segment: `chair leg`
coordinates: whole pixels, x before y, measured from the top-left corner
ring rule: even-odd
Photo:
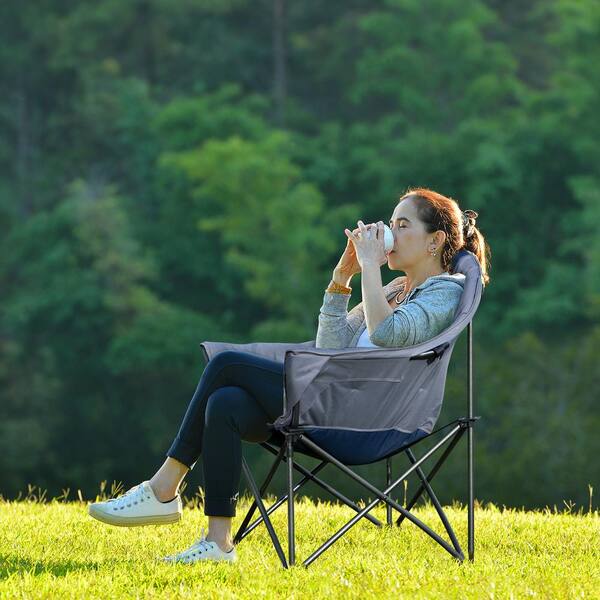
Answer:
[[[284,568],[288,568],[288,566],[285,555],[282,549],[278,538],[275,532],[271,522],[268,516],[260,495],[259,490],[256,484],[244,457],[242,455],[242,467],[258,506],[260,512],[262,516],[276,551],[281,561]]]
[[[393,499],[390,494],[396,486],[406,479],[410,473],[419,469],[422,463],[428,459],[444,445],[448,442],[453,446],[464,430],[464,425],[458,425],[431,448],[395,481],[391,483],[382,491],[363,478],[326,451],[298,432],[287,432],[285,443],[285,459],[287,463],[288,495],[288,527],[289,565],[295,565],[295,538],[294,493],[299,488],[293,485],[293,469],[300,467],[293,461],[294,441],[305,438],[304,443],[325,461],[318,468],[325,463],[332,463],[349,476],[375,494],[376,498],[364,508],[308,557],[301,565],[307,567],[340,538],[361,519],[367,515],[381,500],[396,510],[416,525],[460,562],[464,560],[462,552],[449,544],[428,526]],[[261,493],[256,484],[244,457],[242,455],[242,466],[260,512],[276,551],[284,568],[288,568],[288,563],[261,497]],[[424,486],[435,497],[424,475],[421,471]],[[318,479],[301,467],[314,480]]]
[[[390,487],[392,480],[392,458],[389,456],[386,460],[386,487]],[[388,526],[392,526],[392,507],[388,504],[386,504],[386,520]]]
[[[306,476],[293,488],[297,492],[304,483],[309,479],[358,513],[361,508],[326,482],[315,476],[315,474],[328,464],[330,464],[325,460],[311,471],[293,460],[294,468]],[[268,511],[269,514],[287,500],[287,494],[279,499]],[[383,527],[382,523],[372,515],[368,514],[364,517],[378,527]],[[274,454],[278,454],[277,450],[265,444],[260,444]],[[260,518],[248,528],[248,532],[261,522]]]
[[[429,483],[433,479],[437,472],[461,437],[464,432],[464,429],[460,429],[456,434],[454,438],[442,454],[429,473],[426,478]],[[426,488],[421,484],[417,491],[406,506],[406,510],[409,511],[418,500]],[[396,525],[400,526],[405,517],[402,513],[396,520]]]
[[[248,535],[259,525],[263,522],[262,516],[257,517],[250,525],[246,525],[249,519],[248,514],[243,524],[244,530],[241,526],[236,536],[236,540],[240,541]],[[286,494],[279,498],[272,506],[267,509],[267,513],[269,516],[283,504],[287,501],[288,495]],[[305,483],[309,481],[309,477],[305,476],[301,481],[294,486],[294,491],[297,492]],[[327,464],[323,462],[310,472],[314,473],[323,468]],[[256,507],[256,502],[253,502],[252,506],[248,513],[251,517],[250,512],[254,512],[253,507]],[[285,451],[285,446],[283,446],[283,447]],[[264,489],[262,493],[264,495]]]
[[[473,437],[474,433],[472,423],[468,429],[467,435],[468,449],[468,533],[468,556],[470,561],[474,561],[474,484],[473,461]]]
[[[417,467],[416,472],[429,496],[443,524],[454,547],[459,554],[464,557],[462,550],[456,536],[440,503],[421,468]],[[407,448],[406,452],[410,461],[413,465],[417,462],[411,450]]]
[[[314,476],[327,465],[328,461],[323,461],[310,471],[298,463],[293,461],[294,467],[304,475],[303,479],[294,486],[295,494],[306,483],[310,480],[322,487],[323,489],[357,512],[360,512],[360,507],[327,483]],[[256,501],[254,501],[248,511],[234,538],[234,544],[237,544],[248,535],[259,525],[263,522],[262,516],[257,517],[249,526],[248,524],[257,507]],[[288,493],[276,499],[278,500],[266,510],[269,516],[283,504],[287,501]],[[383,527],[382,523],[372,515],[368,514],[364,517],[378,527]],[[268,484],[273,476],[271,471],[261,487],[261,498],[264,493]],[[286,447],[283,444],[279,452],[269,446],[264,446],[271,452],[279,456],[280,452],[284,452]],[[280,463],[277,459],[271,470],[276,469]]]
[[[256,499],[248,511],[233,540],[233,543],[236,544],[240,542],[246,532],[246,529],[257,507]],[[267,476],[260,489],[260,496],[262,497],[266,490],[268,485],[273,477],[283,457],[285,450],[286,449],[282,446],[280,450],[277,454],[276,458]]]
[[[468,475],[468,556],[470,561],[474,561],[474,476],[473,469],[474,447],[474,437],[473,422],[474,418],[473,385],[473,320],[468,323],[467,330],[467,401],[468,421],[467,449]]]
[[[350,477],[359,482],[378,497],[370,503],[340,529],[315,551],[303,562],[303,566],[308,566],[352,527],[367,513],[381,501],[388,503],[431,537],[454,557],[462,562],[463,558],[456,550],[428,526],[401,506],[388,495],[393,489],[443,445],[462,429],[458,425],[433,447],[424,454],[418,461],[382,492],[366,480],[355,473],[348,467],[306,437],[305,444],[311,449],[334,464]]]
[[[295,566],[295,535],[294,508],[293,463],[293,453],[294,435],[286,435],[287,457],[288,499],[288,544],[289,566]]]

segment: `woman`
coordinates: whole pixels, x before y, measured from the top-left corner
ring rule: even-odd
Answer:
[[[348,240],[325,294],[319,317],[316,346],[331,348],[358,347],[396,347],[413,345],[434,337],[452,322],[462,291],[464,275],[448,273],[454,253],[463,248],[473,252],[480,262],[484,286],[489,280],[487,269],[489,247],[475,225],[476,212],[462,212],[454,200],[424,188],[415,188],[402,195],[390,222],[395,244],[388,255],[384,250],[382,222],[365,226],[361,220],[354,231],[345,230]],[[164,561],[189,563],[204,560],[236,561],[237,557],[231,535],[232,519],[235,515],[241,469],[242,440],[257,443],[270,440],[271,433],[267,426],[282,413],[283,364],[244,352],[228,351],[219,353],[207,364],[164,463],[153,476],[115,499],[91,504],[88,513],[101,521],[116,525],[128,526],[176,522],[181,518],[182,510],[179,487],[185,476],[202,454],[205,485],[204,513],[208,516],[208,534],[181,553],[166,557]],[[353,274],[362,273],[362,302],[348,313],[347,307],[351,291],[349,285]],[[390,269],[403,271],[405,275],[382,287],[380,268],[386,260]]]

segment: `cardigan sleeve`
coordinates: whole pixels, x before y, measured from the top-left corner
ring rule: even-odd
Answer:
[[[355,306],[349,313],[347,309],[351,295],[349,294],[325,292],[318,319],[318,327],[315,344],[315,348],[329,348],[336,349],[347,348],[364,320],[364,310],[362,301]],[[403,281],[406,277],[400,276],[383,287],[386,296],[399,282]]]
[[[315,348],[326,348],[339,349],[348,347],[354,335],[364,316],[362,312],[362,302],[356,306],[348,313],[347,309],[351,295],[340,293],[325,292],[323,301],[318,318],[318,326],[315,344]]]
[[[422,290],[411,300],[395,309],[392,314],[382,320],[370,335],[371,342],[381,347],[400,347],[418,344],[434,337],[440,333],[452,323],[459,304],[463,288],[460,284],[454,282],[440,281]]]

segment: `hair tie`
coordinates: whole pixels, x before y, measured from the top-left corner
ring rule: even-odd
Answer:
[[[478,213],[470,209],[468,209],[462,212],[463,232],[466,239],[472,236],[474,232],[476,221],[477,216],[478,218]]]

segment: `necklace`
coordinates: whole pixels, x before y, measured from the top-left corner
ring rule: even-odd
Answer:
[[[402,300],[399,300],[400,295],[404,292],[405,288],[405,284],[403,287],[398,293],[395,298],[395,302],[398,304],[401,304],[409,296],[411,292],[405,296]],[[448,272],[446,271],[445,271],[441,274],[445,274]]]
[[[398,293],[395,298],[395,302],[398,304],[400,304],[405,300],[407,296],[406,296],[401,300],[399,300],[400,295],[404,292],[404,288],[402,288]]]

